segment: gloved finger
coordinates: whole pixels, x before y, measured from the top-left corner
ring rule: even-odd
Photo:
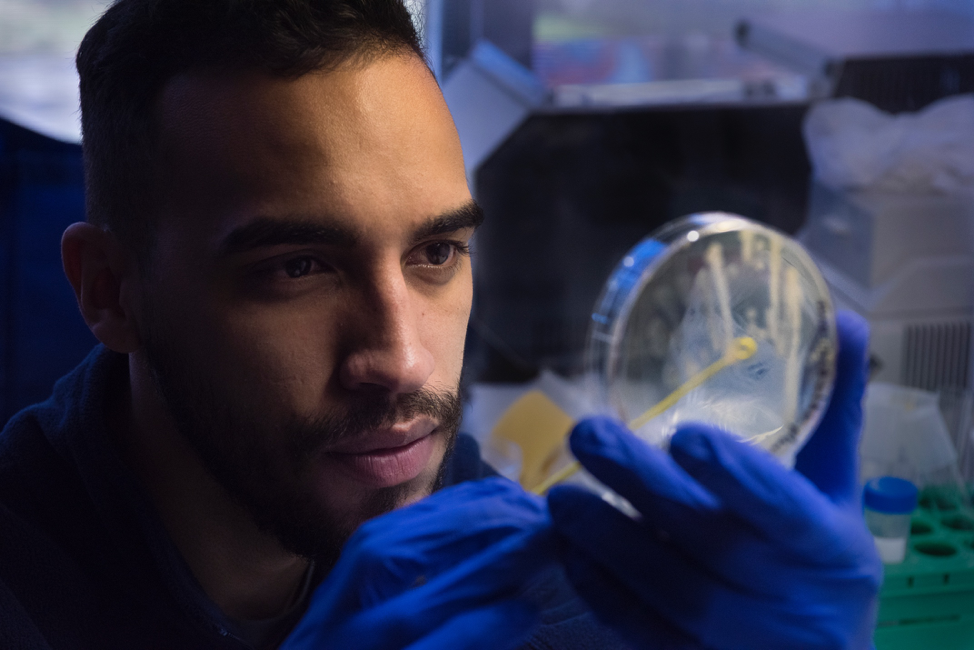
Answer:
[[[544,525],[509,537],[441,574],[427,583],[413,590],[417,598],[421,598],[423,603],[432,608],[442,606],[446,612],[453,608],[468,609],[472,606],[485,603],[496,594],[515,593],[526,583],[556,560],[555,536],[548,522]]]
[[[569,545],[582,551],[608,570],[621,582],[637,595],[640,602],[653,605],[656,598],[654,592],[663,586],[672,587],[677,592],[684,589],[684,585],[670,585],[656,573],[650,556],[655,548],[661,545],[660,534],[623,514],[595,495],[577,488],[565,487],[549,493],[549,505],[554,529]]]
[[[594,495],[578,489],[563,488],[549,494],[549,507],[555,529],[567,542],[591,558],[627,588],[647,610],[656,613],[680,632],[673,637],[707,646],[731,647],[736,635],[730,628],[755,615],[747,607],[760,611],[772,609],[775,600],[755,596],[740,588],[730,586],[698,564],[687,559],[680,551]]]
[[[420,542],[435,542],[435,544],[422,544],[423,548],[455,547],[457,543],[483,532],[499,535],[535,525],[547,518],[543,499],[525,491],[517,483],[501,477],[494,477],[476,481],[471,481],[441,490],[414,504],[393,511],[363,524],[349,541],[350,545],[368,540],[372,543],[389,547]]]
[[[805,476],[836,503],[848,503],[859,500],[857,449],[862,422],[862,399],[867,379],[867,362],[869,331],[867,322],[852,311],[840,311],[836,318],[839,342],[836,381],[828,408],[819,426],[796,458],[796,470]]]
[[[457,485],[442,489],[423,499],[406,507],[391,511],[383,516],[391,525],[386,532],[391,532],[405,519],[414,524],[432,518],[438,522],[442,510],[455,508],[458,502],[462,502],[465,510],[470,504],[486,498],[490,498],[504,501],[515,506],[530,522],[545,514],[544,502],[542,498],[525,491],[517,483],[502,477],[490,477],[475,481],[466,481]],[[490,509],[482,509],[467,517],[473,522],[484,520],[489,524],[495,515]],[[505,522],[510,518],[506,512],[500,516]],[[458,512],[458,516],[467,516],[462,513]]]
[[[589,555],[572,544],[566,544],[561,555],[566,574],[575,589],[601,621],[621,634],[637,648],[666,648],[670,650],[693,647],[692,639],[670,624],[649,608],[632,590],[599,564]]]
[[[365,635],[380,635],[392,639],[397,639],[402,647],[419,640],[457,615],[513,597],[522,583],[530,579],[554,560],[554,536],[548,527],[512,536],[445,572],[429,582],[362,612],[330,639],[333,647],[355,647],[355,640]]]
[[[782,575],[778,574],[754,573],[753,566],[769,566],[780,559],[779,552],[767,538],[750,525],[723,509],[705,512],[671,504],[644,515],[640,523],[642,527],[668,538],[672,544],[678,547],[683,555],[714,575],[719,575],[727,585],[758,593],[775,594]],[[552,493],[570,488],[565,486],[553,489]]]
[[[722,517],[718,499],[705,489],[668,455],[639,439],[618,422],[607,418],[593,418],[583,421],[577,426],[572,439],[573,450],[591,472],[606,485],[623,496],[642,514],[648,525],[665,531],[680,541],[682,549],[705,563],[712,557],[715,536],[740,539],[750,534],[750,529],[745,530],[727,517]],[[749,582],[752,578],[741,575],[739,579]],[[700,535],[705,526],[709,534]]]
[[[571,440],[573,451],[588,470],[606,485],[627,499],[649,524],[656,528],[665,530],[683,543],[687,552],[707,561],[712,552],[713,535],[701,536],[700,531],[705,527],[714,534],[725,532],[729,535],[732,531],[718,530],[722,523],[714,519],[720,509],[718,500],[691,477],[669,455],[639,439],[620,423],[609,418],[592,418],[581,422],[576,427]]]
[[[811,557],[823,548],[831,548],[837,533],[838,513],[834,505],[804,476],[786,468],[765,451],[747,444],[716,428],[700,424],[683,425],[671,439],[671,455],[695,479],[710,491],[720,495],[725,508],[781,547]]]
[[[622,423],[610,418],[594,417],[581,420],[575,427],[569,440],[573,454],[592,475],[626,499],[643,515],[659,510],[669,502],[704,510],[713,510],[719,503],[664,452],[649,445],[632,434]]]
[[[509,536],[547,524],[547,516],[542,499],[528,494],[515,483],[501,477],[463,484],[441,491],[422,501],[367,522],[348,542],[338,563],[329,578],[319,589],[327,589],[327,585],[340,583],[356,586],[336,593],[335,599],[321,606],[349,612],[381,602],[410,588],[420,578],[429,579],[456,563],[458,559],[468,557]]]
[[[667,532],[685,555],[722,577],[729,584],[771,593],[776,583],[773,576],[755,575],[751,568],[756,563],[769,562],[776,551],[757,530],[716,505],[716,499],[689,475],[668,455],[647,445],[612,420],[593,420],[587,426],[578,428],[575,444],[578,450],[599,474],[600,480],[626,497],[643,516],[643,524]]]
[[[509,600],[458,615],[424,638],[408,646],[407,650],[508,650],[520,647],[538,624],[539,616],[537,609],[533,604],[517,600]],[[388,648],[398,650],[399,645]]]

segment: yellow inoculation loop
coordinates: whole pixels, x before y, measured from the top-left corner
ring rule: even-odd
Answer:
[[[632,431],[641,427],[676,404],[680,399],[712,377],[721,370],[740,361],[746,360],[755,354],[757,350],[757,342],[751,336],[735,337],[726,353],[718,360],[689,379],[666,397],[639,416],[629,422],[628,426]],[[543,495],[552,487],[573,475],[581,468],[581,464],[576,461],[556,472],[531,491],[536,494]]]

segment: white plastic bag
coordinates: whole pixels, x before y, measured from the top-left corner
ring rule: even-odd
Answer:
[[[941,192],[970,191],[974,184],[974,95],[960,95],[938,101],[917,113],[888,114],[863,101],[848,98],[820,102],[809,111],[803,126],[805,140],[817,180],[836,189],[873,189],[896,192]]]
[[[864,405],[864,425],[860,446],[861,462],[861,477],[863,481],[880,476],[894,476],[910,480],[921,488],[930,485],[952,485],[960,482],[957,464],[957,456],[945,421],[938,406],[938,394],[880,382],[872,382],[868,385]]]

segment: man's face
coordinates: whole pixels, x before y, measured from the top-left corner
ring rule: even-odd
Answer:
[[[212,474],[249,510],[259,525],[277,535],[292,550],[310,555],[331,553],[362,520],[430,493],[459,423],[458,386],[472,291],[470,263],[465,249],[478,215],[467,188],[458,136],[436,83],[418,57],[403,54],[288,80],[255,74],[180,77],[168,84],[158,104],[161,149],[160,204],[155,253],[141,295],[140,327],[147,359],[180,431],[187,436]]]

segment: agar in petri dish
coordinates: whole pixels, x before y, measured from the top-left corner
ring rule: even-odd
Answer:
[[[680,423],[691,421],[711,423],[769,451],[789,466],[823,414],[834,384],[837,343],[833,308],[826,283],[811,258],[795,240],[765,225],[728,213],[699,213],[675,220],[639,243],[623,258],[610,277],[592,315],[587,364],[598,380],[604,402],[641,438],[664,447]]]

